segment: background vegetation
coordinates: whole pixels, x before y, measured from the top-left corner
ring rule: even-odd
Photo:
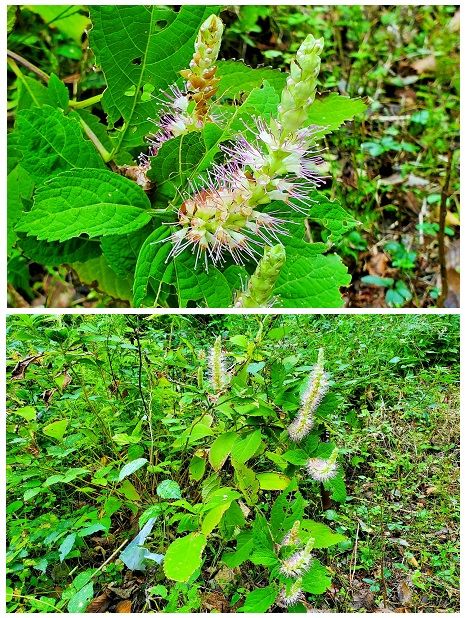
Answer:
[[[227,26],[221,57],[239,57],[252,66],[265,64],[284,69],[307,33],[325,37],[320,90],[368,98],[368,116],[345,127],[328,140],[326,156],[333,181],[325,189],[331,197],[336,197],[363,225],[346,235],[338,248],[352,274],[352,284],[345,293],[348,306],[427,306],[435,304],[459,306],[459,13],[456,6],[258,6],[228,7],[220,14]],[[88,25],[87,10],[82,7],[22,6],[8,12],[11,30],[7,43],[13,55],[9,60],[8,117],[10,124],[35,93],[34,81],[40,72],[56,73],[69,88],[70,94],[88,98],[101,92],[105,85],[103,73],[96,69],[84,30]],[[34,263],[16,250],[9,261],[9,302],[11,306],[108,306],[116,301],[81,283],[69,268]],[[99,114],[99,102],[92,109]]]
[[[273,404],[273,422],[235,407],[235,415],[246,414],[247,423],[263,425],[269,456],[260,455],[254,467],[269,470],[283,447],[274,437],[276,424],[287,423],[291,404],[316,357],[317,349],[323,346],[331,384],[332,403],[323,419],[326,438],[338,445],[347,488],[346,502],[331,501],[311,482],[303,488],[307,516],[345,536],[334,547],[314,551],[332,582],[324,596],[307,594],[306,607],[335,612],[389,610],[431,612],[459,610],[459,319],[454,315],[342,316],[127,316],[123,315],[61,316],[16,315],[8,317],[7,516],[7,591],[9,612],[54,612],[87,611],[192,611],[197,612],[236,611],[249,591],[269,585],[267,569],[247,563],[231,569],[220,558],[231,545],[215,532],[209,539],[200,572],[189,584],[168,582],[160,566],[151,566],[144,572],[128,569],[118,557],[122,547],[138,533],[140,516],[161,502],[160,483],[167,480],[179,483],[182,497],[190,500],[207,488],[191,466],[194,449],[202,460],[212,439],[202,434],[186,449],[176,446],[176,440],[214,405],[206,381],[207,355],[215,337],[221,334],[229,365],[243,363],[248,387],[272,400],[282,393],[282,405]],[[168,545],[188,523],[170,503],[146,544],[150,551],[165,553]],[[118,483],[118,470],[141,456],[153,462]],[[267,515],[278,491],[261,491],[257,508]]]

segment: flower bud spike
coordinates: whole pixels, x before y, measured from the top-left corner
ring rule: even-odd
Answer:
[[[336,476],[338,472],[337,455],[338,457],[338,449],[335,448],[329,459],[313,458],[309,459],[306,466],[309,475],[314,481],[323,482],[330,480]]]
[[[302,588],[302,578],[300,578],[295,581],[287,584],[282,589],[277,601],[279,605],[285,607],[289,607],[297,603],[302,600],[304,596]]]
[[[221,337],[219,335],[215,341],[209,357],[210,379],[211,385],[214,391],[217,393],[222,390],[226,383],[227,379],[224,363],[224,357],[222,347]]]
[[[267,307],[272,295],[275,284],[278,278],[286,256],[284,246],[280,244],[271,247],[265,246],[264,253],[248,283],[246,290],[238,295],[234,305],[237,308],[258,308]]]

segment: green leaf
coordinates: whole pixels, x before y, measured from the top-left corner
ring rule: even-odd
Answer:
[[[72,39],[81,46],[81,39],[84,32],[89,25],[89,18],[81,13],[82,7],[75,5],[66,6],[62,5],[55,6],[51,5],[28,5],[28,10],[39,15],[46,24],[50,24],[49,28],[56,29],[67,37]]]
[[[291,237],[284,240],[286,251],[286,261],[282,268],[273,293],[279,295],[280,306],[286,308],[327,308],[342,307],[344,303],[340,291],[339,287],[349,285],[351,278],[339,256],[332,254],[324,256],[317,252],[318,248],[313,245]]]
[[[204,476],[206,465],[206,461],[204,458],[194,455],[191,461],[190,460],[189,470],[191,478],[195,481],[199,481]]]
[[[159,484],[157,488],[156,492],[158,496],[164,499],[178,499],[182,497],[180,487],[177,482],[170,479],[166,479]]]
[[[23,110],[46,105],[53,107],[55,106],[51,91],[38,80],[23,74],[23,76],[17,79],[18,95],[18,100],[16,110],[17,115]]]
[[[88,285],[95,284],[99,290],[114,298],[124,300],[131,300],[132,296],[131,290],[132,288],[132,282],[131,278],[126,278],[118,277],[108,265],[103,255],[84,262],[75,262],[70,265],[76,272],[81,282]]]
[[[295,521],[303,519],[306,503],[301,494],[296,489],[297,483],[294,479],[288,488],[281,494],[276,499],[271,509],[270,523],[272,532],[276,541],[281,542],[283,537],[292,527]],[[291,498],[290,494],[295,491],[295,495]]]
[[[316,595],[323,594],[331,585],[332,581],[328,574],[328,570],[316,559],[312,563],[310,568],[302,578],[302,587],[304,591]]]
[[[69,100],[69,93],[67,88],[63,82],[58,78],[58,76],[52,73],[49,80],[48,85],[48,89],[52,103],[50,104],[63,109],[61,110],[66,110],[68,106]]]
[[[99,243],[85,238],[74,238],[64,242],[60,242],[56,241],[52,242],[40,241],[33,237],[24,236],[20,241],[21,249],[26,256],[37,263],[48,266],[55,266],[65,264],[71,264],[75,262],[83,262],[100,256],[101,250]]]
[[[150,208],[149,200],[142,189],[130,180],[106,170],[76,170],[62,173],[46,182],[36,191],[33,208],[21,218],[17,230],[36,236],[39,240],[62,241],[85,234],[91,237],[118,234],[126,234],[144,226],[150,221],[151,215],[145,210]]]
[[[236,99],[243,93],[250,93],[255,88],[259,87],[266,80],[274,89],[278,96],[281,94],[282,90],[285,85],[287,74],[268,67],[252,68],[239,61],[229,60],[218,61],[217,77],[221,77],[217,92],[217,98]]]
[[[341,534],[333,532],[329,527],[321,523],[310,520],[302,519],[300,526],[300,535],[305,542],[311,537],[315,538],[314,548],[318,549],[325,548],[335,545],[347,539],[345,536]]]
[[[192,302],[208,307],[229,307],[232,303],[233,293],[226,279],[220,270],[210,264],[207,272],[199,262],[195,269],[195,257],[191,252],[185,251],[173,260],[177,294],[179,299],[179,306],[183,308],[188,306]]]
[[[85,585],[75,594],[71,597],[68,603],[67,608],[69,613],[85,613],[88,606],[94,595],[93,586],[93,582],[90,582]]]
[[[34,186],[34,182],[31,176],[18,164],[8,175],[7,180],[7,252],[9,256],[12,248],[16,242],[17,238],[15,230],[15,225],[22,215],[24,208],[23,200],[30,200],[32,196]]]
[[[330,490],[331,494],[331,498],[337,502],[344,503],[346,502],[347,495],[345,482],[342,469],[340,469],[336,476],[332,479],[323,483],[326,489]]]
[[[154,126],[148,118],[157,118],[158,101],[143,96],[145,84],[151,84],[154,93],[165,89],[176,80],[180,70],[188,66],[194,51],[194,41],[200,25],[209,15],[218,10],[214,7],[182,6],[177,13],[170,9],[157,6],[130,5],[94,6],[89,7],[93,26],[90,35],[90,44],[107,80],[107,88],[102,99],[102,104],[111,124],[123,117],[124,125],[120,131],[118,149],[143,145],[144,136],[154,132]]]
[[[60,441],[62,440],[67,428],[69,421],[66,419],[55,421],[45,426],[42,430],[44,434]]]
[[[171,242],[164,240],[170,235],[170,231],[166,226],[163,226],[153,231],[145,240],[140,250],[137,260],[134,279],[133,290],[133,302],[135,307],[140,307],[146,304],[148,295],[148,287],[150,282],[154,282],[154,286],[157,290],[155,298],[153,300],[153,304],[157,303],[164,274],[168,268],[171,268],[171,264],[167,267],[166,261],[172,247]]]
[[[60,562],[63,562],[64,560],[73,548],[77,535],[76,533],[68,534],[62,543],[59,548],[59,552]]]
[[[343,208],[338,202],[330,200],[321,192],[317,191],[309,192],[309,198],[315,202],[311,206],[307,214],[308,218],[319,223],[323,227],[330,231],[329,239],[334,243],[338,242],[344,234],[350,231],[359,225],[358,221]]]
[[[35,180],[39,182],[62,171],[80,168],[103,168],[104,164],[91,142],[84,138],[79,122],[73,118],[64,116],[62,112],[45,104],[42,108],[35,108],[21,111],[17,116],[16,131],[23,157],[22,165]]]
[[[326,128],[326,133],[335,130],[341,126],[345,121],[350,120],[355,116],[364,112],[367,106],[361,99],[352,99],[348,97],[342,96],[336,93],[333,93],[325,97],[316,98],[309,111],[308,115],[307,124],[315,124]]]
[[[134,272],[141,247],[152,231],[151,224],[128,234],[113,236],[106,236],[101,239],[102,252],[107,263],[116,274],[121,277],[126,277]]]
[[[282,458],[288,462],[294,465],[298,466],[302,466],[306,465],[307,461],[308,461],[309,457],[306,452],[301,449],[295,449],[286,452],[282,454]]]
[[[201,532],[207,536],[217,527],[221,520],[224,514],[230,506],[230,502],[226,502],[228,503],[221,504],[208,511],[205,516],[202,522],[201,527]]]
[[[209,462],[216,472],[222,468],[230,453],[234,443],[237,438],[237,434],[234,432],[226,432],[217,437],[210,447],[209,456]]]
[[[248,560],[252,554],[253,546],[253,536],[251,531],[243,531],[236,538],[236,552],[227,551],[222,555],[222,560],[229,568],[236,568]]]
[[[164,572],[167,578],[175,581],[186,582],[201,565],[202,561],[202,553],[206,544],[206,537],[199,533],[192,533],[184,537],[177,539],[168,547],[163,564]]]
[[[250,433],[244,437],[237,440],[233,445],[231,451],[231,459],[237,463],[244,464],[257,452],[262,442],[262,435],[260,429]]]
[[[120,492],[131,502],[140,501],[141,497],[132,483],[127,479],[125,479],[119,489]]]
[[[138,458],[126,464],[120,471],[118,479],[119,482],[128,476],[132,474],[148,463],[148,460],[144,458]]]
[[[238,612],[247,613],[265,613],[275,602],[278,592],[275,586],[271,585],[267,587],[254,590],[247,594],[244,605],[237,610]]]
[[[278,473],[258,473],[256,476],[259,483],[260,489],[267,490],[282,490],[286,488],[290,483],[290,479],[286,476],[282,474]]]
[[[14,409],[14,414],[18,415],[28,421],[31,421],[36,419],[36,409],[32,406],[26,406],[15,410]]]

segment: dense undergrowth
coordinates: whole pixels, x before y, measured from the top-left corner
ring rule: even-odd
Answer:
[[[347,306],[429,306],[439,302],[448,306],[459,306],[459,14],[455,6],[331,6],[245,6],[220,10],[225,30],[219,58],[240,58],[250,67],[269,65],[286,71],[303,39],[310,34],[324,39],[318,92],[363,98],[368,104],[367,112],[325,139],[327,148],[323,155],[332,178],[320,192],[327,197],[338,200],[360,225],[336,240],[334,249],[344,261],[353,280],[342,291]],[[85,37],[80,36],[88,21],[86,9],[64,16],[52,11],[25,7],[16,12],[16,19],[8,40],[9,48],[49,75],[55,73],[65,84],[72,99],[96,100],[91,110],[103,124],[107,116],[99,101],[106,83]],[[70,266],[58,264],[56,255],[33,260],[31,238],[23,248],[13,250],[9,264],[9,303],[14,306],[108,306],[122,303],[101,292],[87,271],[80,278]],[[8,123],[12,126],[20,109],[30,105],[41,78],[22,64],[17,66],[17,72],[10,71]],[[441,259],[438,235],[441,209],[445,202],[447,208],[445,233],[446,257]],[[313,221],[307,227],[307,241],[321,242],[323,231]],[[440,277],[440,259],[446,260],[446,275]],[[445,183],[450,169],[451,182]],[[89,121],[88,109],[82,115]],[[22,200],[29,200],[25,189]]]
[[[8,317],[7,516],[7,588],[9,612],[109,611],[160,612],[305,611],[310,608],[332,611],[372,611],[383,608],[401,611],[457,611],[459,600],[459,418],[458,413],[459,325],[457,316],[102,316],[20,316]],[[322,347],[329,389],[314,415],[314,425],[300,441],[289,426],[308,400],[305,388]],[[337,454],[337,470],[322,484],[310,476],[319,459],[329,463]],[[306,554],[302,568],[291,569],[290,559],[299,552]],[[216,347],[219,372],[209,375],[212,347]],[[132,542],[138,533],[142,549]]]

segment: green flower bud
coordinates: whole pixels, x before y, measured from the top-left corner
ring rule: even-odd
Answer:
[[[308,35],[301,45],[296,55],[296,59],[291,62],[290,73],[282,93],[278,119],[283,128],[283,136],[300,129],[306,120],[309,108],[314,101],[318,76],[320,69],[320,57],[324,44],[324,38],[316,40],[312,35]]]
[[[267,307],[277,280],[281,269],[285,261],[286,254],[283,245],[279,244],[271,247],[265,246],[264,255],[259,262],[255,270],[248,283],[246,290],[238,295],[234,306],[237,308],[256,308]]]

